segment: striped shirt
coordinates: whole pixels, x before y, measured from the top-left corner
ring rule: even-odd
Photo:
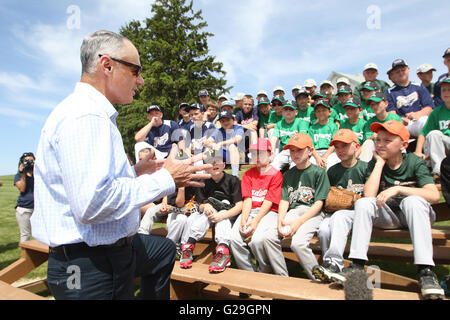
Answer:
[[[52,111],[42,130],[37,150],[35,168],[35,210],[31,219],[33,237],[52,247],[65,244],[85,242],[90,246],[94,246],[113,243],[123,237],[133,235],[137,231],[140,220],[140,207],[154,200],[174,192],[175,184],[167,170],[162,169],[151,175],[145,174],[137,177],[126,156],[121,136],[116,124],[117,112],[106,97],[89,84],[80,82],[76,84],[75,90]]]

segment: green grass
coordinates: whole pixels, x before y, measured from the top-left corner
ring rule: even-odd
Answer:
[[[20,256],[20,248],[18,247],[19,237],[19,230],[15,215],[15,206],[19,192],[13,184],[14,175],[9,176],[0,176],[0,180],[3,180],[3,185],[0,189],[0,270],[17,260]],[[395,273],[412,278],[416,278],[416,266],[411,263],[399,262],[391,262],[374,260],[368,262],[368,265],[377,265],[383,270]],[[306,275],[298,263],[288,260],[287,263],[290,276],[306,278]],[[45,263],[24,277],[25,279],[46,278],[47,263]],[[450,265],[438,265],[435,269],[438,278],[441,279],[450,273]],[[409,239],[384,239],[372,239],[378,241],[402,243],[410,243]],[[450,225],[450,221],[446,221],[435,224],[438,225]],[[241,178],[245,170],[239,171],[239,178]],[[442,195],[440,201],[444,201]],[[230,169],[225,171],[231,173]],[[233,262],[232,267],[236,267]],[[47,295],[47,292],[41,295]]]

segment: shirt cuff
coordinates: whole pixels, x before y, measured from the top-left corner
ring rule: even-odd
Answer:
[[[161,169],[157,171],[152,174],[147,174],[143,175],[147,178],[149,178],[154,182],[156,181],[159,187],[161,193],[163,193],[167,195],[174,193],[176,190],[176,186],[174,181],[171,175],[166,169],[162,168]]]

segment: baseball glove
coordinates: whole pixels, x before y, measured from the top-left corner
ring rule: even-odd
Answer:
[[[330,213],[340,210],[349,209],[353,208],[356,201],[361,198],[361,196],[353,192],[344,189],[340,189],[334,186],[332,186],[329,191],[326,201],[325,206],[325,212]]]

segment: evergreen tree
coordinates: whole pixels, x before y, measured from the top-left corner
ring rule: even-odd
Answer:
[[[136,47],[140,54],[141,63],[143,67],[143,76],[145,83],[138,91],[132,104],[125,106],[117,106],[120,115],[117,120],[118,126],[122,134],[126,151],[130,155],[134,155],[134,134],[148,122],[146,115],[146,106],[154,104],[160,106],[164,114],[164,118],[176,120],[178,115],[178,105],[182,102],[194,103],[199,101],[197,92],[201,89],[207,89],[212,99],[216,99],[220,94],[228,92],[232,87],[225,88],[226,82],[224,78],[226,72],[222,70],[223,64],[216,61],[214,56],[208,55],[209,51],[207,41],[213,34],[201,30],[208,25],[203,19],[201,10],[194,12],[192,0],[187,5],[185,0],[157,0],[152,6],[153,16],[142,22],[134,20],[121,28],[120,33],[131,41]]]

